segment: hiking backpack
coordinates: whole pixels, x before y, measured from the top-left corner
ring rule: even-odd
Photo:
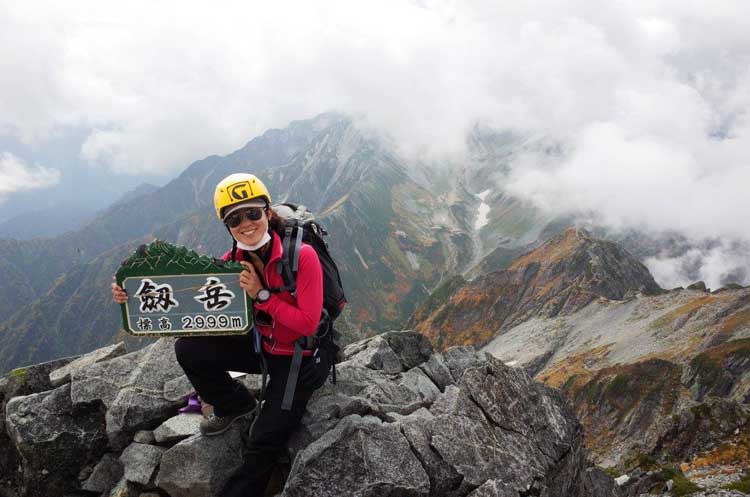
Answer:
[[[296,288],[296,277],[298,269],[300,244],[304,242],[313,247],[317,254],[321,264],[323,276],[323,291],[324,297],[323,306],[331,321],[335,320],[341,313],[347,301],[345,296],[338,269],[328,250],[327,242],[322,238],[329,233],[315,220],[313,215],[305,206],[288,203],[273,206],[274,211],[281,219],[277,231],[282,240],[283,256],[281,263],[277,265],[277,271],[282,277],[285,285],[279,291],[288,291],[294,295]]]
[[[334,320],[340,315],[347,301],[344,292],[338,268],[330,254],[327,244],[323,237],[329,234],[315,219],[311,212],[305,206],[283,203],[272,207],[280,219],[276,231],[282,239],[283,255],[282,259],[277,265],[277,270],[284,282],[284,286],[270,291],[287,291],[293,295],[296,291],[296,278],[299,265],[299,252],[302,241],[314,248],[320,261],[323,275],[323,314],[317,330],[313,336],[300,338],[295,344],[295,348],[281,409],[290,410],[302,359],[303,350],[324,349],[331,362],[329,372],[332,377],[332,383],[336,383],[335,363],[339,362],[341,349],[339,343],[340,335],[333,325]]]

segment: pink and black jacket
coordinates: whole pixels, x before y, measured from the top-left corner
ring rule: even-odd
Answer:
[[[270,315],[273,321],[272,325],[267,326],[256,323],[256,327],[264,338],[263,343],[264,350],[269,354],[290,356],[294,354],[295,342],[301,337],[314,335],[320,322],[323,305],[323,278],[321,265],[315,250],[303,242],[299,251],[299,267],[296,280],[296,291],[294,295],[284,291],[272,294],[270,299],[263,304],[254,303],[254,312],[263,311]],[[263,271],[264,284],[267,289],[284,287],[283,277],[276,270],[284,254],[280,237],[274,232],[270,232],[272,238],[271,256]],[[237,249],[235,261],[245,260],[242,249]],[[231,256],[231,249],[221,258],[228,261]],[[304,355],[311,355],[313,351],[305,350]]]

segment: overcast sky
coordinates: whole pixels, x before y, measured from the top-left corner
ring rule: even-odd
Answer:
[[[75,154],[86,166],[125,175],[141,174],[174,175],[192,161],[213,153],[228,154],[262,131],[329,110],[361,114],[377,128],[389,132],[407,153],[460,154],[467,130],[478,120],[500,129],[512,129],[565,144],[562,158],[522,157],[513,165],[508,181],[513,192],[547,209],[584,213],[609,226],[678,231],[694,239],[718,238],[734,244],[730,262],[729,249],[711,257],[728,265],[750,267],[750,258],[735,243],[750,244],[747,218],[750,213],[750,27],[746,0],[592,1],[587,0],[356,2],[224,2],[217,4],[181,2],[0,2],[0,139],[17,141],[29,150],[40,150],[72,129],[83,134]],[[0,197],[21,189],[48,187],[66,176],[65,166],[0,150]],[[677,283],[680,260],[651,260],[663,284]],[[707,277],[718,281],[723,270],[715,265]]]

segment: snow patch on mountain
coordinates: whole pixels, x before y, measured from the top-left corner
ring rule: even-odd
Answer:
[[[420,264],[416,254],[410,251],[406,251],[405,253],[408,260],[413,270],[417,271],[420,267]]]
[[[360,261],[365,269],[369,269],[369,267],[366,263],[364,259],[359,251],[356,246],[354,246],[354,250]]]
[[[479,198],[481,202],[477,210],[477,217],[475,221],[474,227],[477,232],[483,227],[487,225],[489,221],[488,215],[490,210],[490,206],[485,202],[486,198],[491,191],[490,189],[487,189],[482,192],[476,195]]]

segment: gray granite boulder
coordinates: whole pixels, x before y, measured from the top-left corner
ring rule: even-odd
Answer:
[[[160,444],[165,443],[173,443],[199,433],[200,423],[204,416],[197,413],[185,413],[170,418],[160,425],[154,432],[155,441]]]
[[[389,332],[346,347],[345,361],[337,365],[337,385],[326,384],[312,396],[301,425],[289,442],[293,462],[283,495],[287,497],[338,495],[375,496],[473,497],[516,496],[617,497],[613,479],[585,463],[581,428],[559,393],[531,380],[526,373],[467,347],[457,347],[437,355],[423,336],[409,332]],[[163,339],[142,350],[74,369],[69,384],[31,399],[15,399],[9,403],[8,427],[24,458],[23,481],[39,483],[29,495],[72,495],[83,490],[119,497],[152,493],[174,497],[201,497],[217,495],[230,476],[241,466],[242,436],[250,423],[242,420],[221,436],[205,437],[197,433],[200,415],[175,415],[192,388],[175,360],[172,339]],[[249,375],[240,381],[252,389],[258,389],[258,375]],[[122,450],[122,477],[111,459]],[[74,448],[64,458],[54,445],[60,443]],[[27,419],[36,419],[34,429],[26,428]],[[81,489],[76,488],[79,476],[86,480]],[[92,445],[80,439],[88,437],[95,441]],[[71,413],[88,413],[82,419]],[[109,454],[93,467],[105,451]],[[45,432],[47,438],[30,435]]]
[[[106,416],[106,427],[110,445],[114,450],[121,450],[127,445],[138,430],[154,428],[175,412],[184,402],[182,395],[175,395],[173,389],[178,387],[173,382],[183,376],[183,372],[176,360],[174,353],[174,339],[163,338],[142,350],[89,366],[73,372],[71,382],[71,395],[73,403],[77,405],[99,400],[107,407]],[[171,388],[164,389],[169,384]]]
[[[93,364],[72,372],[71,377],[71,400],[74,405],[80,405],[100,401],[108,408],[112,405],[121,390],[130,384],[130,378],[144,354],[145,350],[139,350],[110,360]]]
[[[156,438],[153,431],[149,430],[139,430],[134,434],[133,438],[133,442],[152,445],[156,444]]]
[[[86,354],[57,369],[53,370],[49,375],[50,382],[52,386],[58,386],[69,381],[71,377],[72,372],[82,369],[92,364],[100,362],[126,354],[126,349],[123,341],[119,343],[101,348]]]
[[[500,482],[496,480],[489,480],[468,495],[468,497],[518,497],[519,494],[511,486],[506,483]]]
[[[511,368],[488,355],[485,365],[467,369],[462,378],[461,385],[480,408],[490,422],[505,432],[519,434],[535,444],[543,454],[554,460],[559,460],[566,451],[570,450],[575,438],[581,431],[575,417],[558,391],[547,388],[540,383],[535,382],[521,369]]]
[[[434,351],[431,342],[423,335],[411,329],[406,331],[390,331],[377,336],[383,338],[398,357],[405,371],[415,367],[423,363],[429,359]]]
[[[431,444],[433,435],[431,426],[431,422],[435,417],[433,413],[426,409],[421,409],[408,416],[404,416],[398,419],[402,431],[413,451],[421,463],[427,474],[430,482],[430,495],[439,495],[447,497],[465,495],[473,487],[463,484],[463,477],[456,469],[443,459]]]
[[[453,384],[454,380],[449,368],[445,361],[443,355],[439,353],[434,353],[429,359],[419,366],[419,367],[435,384],[441,392],[449,385]]]
[[[383,370],[371,368],[372,364],[384,364],[377,355],[381,353],[388,357],[397,357],[390,347],[385,346],[385,341],[374,342],[370,339],[369,344],[379,343],[375,349],[363,347],[344,362],[337,365],[337,385],[328,383],[317,391],[309,403],[303,427],[291,445],[294,452],[332,428],[342,418],[351,414],[357,414],[361,416],[372,415],[383,418],[395,414],[406,415],[430,404],[440,392],[437,387],[424,372],[417,367],[405,372],[393,373],[397,368]]]
[[[127,481],[144,485],[148,484],[153,476],[162,456],[166,449],[161,447],[138,443],[131,443],[123,452],[119,458],[124,467],[124,477]]]
[[[580,425],[558,392],[533,381],[523,370],[511,368],[468,347],[451,348],[443,354],[434,354],[423,361],[413,361],[411,369],[398,372],[393,357],[400,357],[386,341],[370,339],[347,348],[347,360],[338,367],[339,385],[322,387],[310,401],[303,425],[292,445],[296,456],[284,495],[288,497],[306,494],[341,495],[402,495],[457,496],[553,495],[577,497],[608,497],[616,495],[612,478],[587,477]]]
[[[365,387],[359,395],[376,404],[380,412],[387,413],[393,412],[405,415],[430,405],[440,392],[433,382],[418,368],[399,375],[390,381],[379,382]]]
[[[176,409],[182,405],[182,399],[171,400],[164,398],[164,387],[166,383],[183,375],[183,371],[177,362],[174,352],[174,339],[161,339],[145,349],[143,357],[129,379],[129,384],[122,388],[107,411],[106,417],[107,433],[111,447],[120,448],[127,444],[131,436],[140,429],[149,429],[159,425],[167,417],[176,413]]]
[[[46,497],[53,495],[63,495],[65,491],[75,489],[78,483],[77,477],[83,467],[100,459],[106,449],[106,436],[102,406],[91,405],[81,409],[73,409],[70,398],[70,385],[64,385],[54,390],[10,399],[6,409],[6,424],[11,440],[22,457],[23,479],[23,495]]]
[[[76,357],[68,357],[34,365],[14,369],[4,376],[0,377],[0,496],[6,488],[9,493],[13,489],[22,487],[21,475],[17,470],[20,464],[20,457],[15,446],[11,441],[7,433],[5,421],[6,417],[6,403],[14,397],[24,396],[52,389],[49,379],[50,372],[76,359]]]
[[[434,354],[424,361],[424,354],[431,350],[415,332],[402,332],[390,332],[355,343],[346,348],[345,361],[337,365],[337,382],[335,386],[328,383],[315,394],[309,403],[302,430],[297,433],[291,445],[293,453],[335,426],[338,420],[351,414],[363,416],[371,415],[389,420],[395,415],[405,415],[430,405],[445,386],[455,382],[448,366],[455,368],[457,375],[462,373],[461,367],[482,361],[472,347],[448,351],[450,364],[439,354]],[[415,365],[406,370],[402,358],[409,364]],[[397,344],[398,353],[391,347],[390,342]],[[437,383],[432,377],[439,378]]]
[[[390,331],[352,344],[344,349],[344,356],[346,361],[354,361],[354,364],[389,373],[399,373],[410,369],[428,360],[433,352],[432,346],[427,338],[417,332],[410,330],[406,331]]]
[[[472,367],[478,366],[482,364],[485,358],[484,354],[478,353],[473,347],[467,346],[461,346],[457,347],[453,347],[445,351],[442,356],[444,364],[450,372],[453,382],[458,382],[461,378],[466,370]]]
[[[170,401],[181,402],[185,401],[190,394],[195,390],[185,374],[164,383],[164,398]]]
[[[297,456],[284,492],[285,497],[306,497],[311,495],[330,497],[345,495],[378,496],[386,495],[413,496],[428,496],[430,488],[429,478],[397,424],[383,422],[372,416],[363,417],[352,415],[343,419],[336,428],[328,432],[310,445]],[[332,479],[332,467],[338,476]]]
[[[94,468],[91,474],[82,485],[82,489],[86,491],[100,493],[109,492],[120,480],[123,476],[124,471],[123,466],[119,459],[110,454],[105,454]]]
[[[180,442],[163,454],[159,471],[156,481],[157,486],[165,491],[172,497],[203,497],[217,495],[228,479],[242,464],[241,446],[241,432],[249,427],[245,422],[237,422],[227,432],[219,436],[208,437],[196,435]]]
[[[65,358],[59,359],[24,367],[15,368],[3,377],[0,377],[0,401],[4,400],[9,400],[13,397],[42,392],[53,388],[49,378],[50,373],[66,365],[80,357],[81,356],[72,356]]]
[[[370,369],[382,371],[386,373],[399,373],[403,371],[403,366],[398,356],[391,348],[387,341],[380,336],[375,336],[362,342],[358,342],[349,346],[344,349],[344,357],[353,364],[359,367],[365,367]]]

